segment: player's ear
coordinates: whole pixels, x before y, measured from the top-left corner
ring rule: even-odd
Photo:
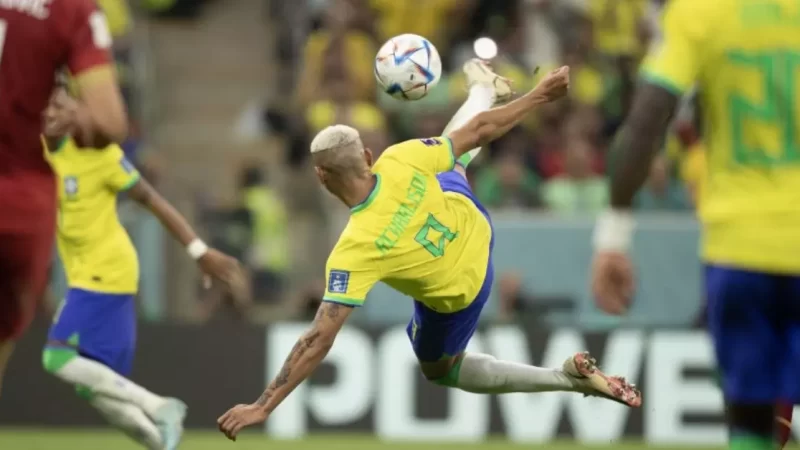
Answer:
[[[314,169],[317,176],[321,184],[325,184],[326,175],[324,170],[318,166],[315,166]]]
[[[373,155],[370,149],[369,148],[365,148],[363,154],[364,152],[364,157],[367,164],[370,169],[372,166],[374,161],[373,159]]]

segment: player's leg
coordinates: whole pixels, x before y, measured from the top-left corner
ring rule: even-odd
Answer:
[[[16,342],[28,327],[34,316],[40,299],[45,289],[53,247],[54,232],[23,234],[0,234],[0,391],[2,388],[3,378]]]
[[[791,435],[792,423],[792,418],[794,406],[791,402],[779,402],[776,409],[777,441],[781,449],[785,447]]]
[[[782,296],[784,301],[782,317],[786,320],[786,326],[782,340],[786,345],[783,359],[785,363],[782,384],[781,399],[777,407],[778,435],[779,442],[783,447],[787,442],[791,434],[791,425],[794,405],[800,404],[800,364],[800,276],[786,277],[783,288],[784,292]]]
[[[511,95],[510,83],[505,79],[496,75],[486,63],[474,59],[465,63],[463,67],[469,88],[469,94],[464,104],[459,108],[445,128],[442,134],[446,136],[449,132],[461,127],[478,114],[491,108],[495,103],[507,100]],[[480,152],[481,148],[475,148],[461,156],[457,162],[457,166],[455,170],[465,176],[465,169],[468,165]]]
[[[130,371],[135,343],[135,304],[133,296],[101,294],[77,289],[70,289],[64,302],[54,320],[43,356],[43,364],[46,370],[61,380],[80,388],[85,397],[99,407],[102,414],[120,412],[126,413],[126,417],[109,418],[112,424],[126,424],[137,428],[125,430],[131,435],[143,437],[143,441],[162,440],[168,450],[176,446],[182,432],[182,422],[185,415],[185,405],[180,401],[159,396],[125,378]],[[133,421],[143,415],[132,413],[130,408],[112,407],[113,401],[130,405],[141,410],[148,421]],[[160,433],[156,436],[152,435],[153,423]]]
[[[544,368],[508,361],[499,360],[491,355],[466,351],[468,341],[476,330],[479,316],[491,290],[492,278],[490,265],[487,278],[476,300],[466,309],[450,314],[437,313],[416,301],[414,316],[407,330],[424,376],[434,383],[474,393],[495,394],[507,393],[561,391],[575,392],[604,397],[636,407],[641,403],[640,393],[623,381],[607,377],[594,367],[594,361],[586,354],[578,354],[568,359],[563,368]]]
[[[766,450],[775,448],[775,405],[780,397],[780,380],[784,365],[783,356],[784,343],[776,326],[781,311],[777,308],[780,294],[775,276],[716,266],[708,266],[705,273],[706,294],[708,302],[708,323],[720,369],[721,382],[728,409],[728,424],[730,431],[730,448],[740,450]]]

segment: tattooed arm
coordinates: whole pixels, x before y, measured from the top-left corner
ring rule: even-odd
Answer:
[[[354,308],[350,306],[331,302],[323,302],[319,308],[311,328],[301,336],[287,357],[282,368],[276,377],[268,386],[256,402],[269,415],[289,394],[313,372],[325,357],[332,346],[336,336]]]

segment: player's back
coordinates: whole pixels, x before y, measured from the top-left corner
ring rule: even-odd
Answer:
[[[800,260],[795,256],[799,251],[800,205],[800,0],[676,0],[667,5],[665,20],[665,43],[661,50],[668,58],[656,51],[648,69],[655,69],[656,76],[663,74],[681,88],[696,77],[704,118],[704,138],[708,150],[706,171],[700,203],[700,216],[704,223],[704,254],[710,261],[767,270],[786,271],[800,270]]]
[[[39,135],[42,129],[42,115],[53,89],[57,70],[67,69],[71,74],[84,80],[92,69],[109,66],[111,40],[105,20],[92,0],[0,0],[0,193],[0,205],[7,215],[12,214],[16,220],[0,220],[0,229],[20,231],[21,224],[25,224],[22,229],[28,231],[34,226],[52,229],[52,224],[47,215],[54,215],[55,190],[52,173],[43,157]]]
[[[39,138],[42,125],[41,115],[46,106],[53,88],[56,71],[65,64],[68,38],[66,27],[61,25],[72,18],[66,17],[69,9],[59,6],[71,0],[46,1],[42,0],[0,0],[0,172],[15,170],[47,170],[47,165],[41,156]]]
[[[388,148],[372,168],[378,181],[374,191],[365,202],[352,209],[352,216],[329,260],[329,293],[353,295],[358,300],[376,281],[381,281],[438,311],[447,312],[464,308],[475,298],[486,276],[492,232],[488,220],[469,198],[459,194],[442,192],[436,174],[452,169],[454,162],[448,138],[432,138],[405,142]],[[352,271],[352,266],[373,272],[366,276]],[[372,283],[361,283],[368,278]]]

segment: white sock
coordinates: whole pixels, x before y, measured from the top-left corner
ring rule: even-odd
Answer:
[[[159,430],[141,409],[135,405],[105,396],[99,395],[94,397],[90,400],[90,404],[112,425],[121,429],[134,440],[143,445],[150,450],[159,450],[163,448],[163,444]]]
[[[444,130],[442,134],[446,136],[449,132],[461,127],[478,114],[491,108],[494,102],[494,88],[480,84],[476,84],[470,87],[468,98],[455,114]],[[466,153],[458,160],[464,166],[468,165],[480,152],[481,148],[475,148]]]
[[[135,405],[150,417],[154,417],[158,408],[165,404],[165,399],[123,377],[101,363],[79,356],[74,356],[53,374],[72,385],[85,386],[96,396],[105,396]]]
[[[457,387],[465,391],[476,393],[496,393],[494,394],[525,392],[575,391],[574,382],[560,370],[544,368],[506,361],[499,360],[490,355],[475,353],[466,353],[461,363]]]

